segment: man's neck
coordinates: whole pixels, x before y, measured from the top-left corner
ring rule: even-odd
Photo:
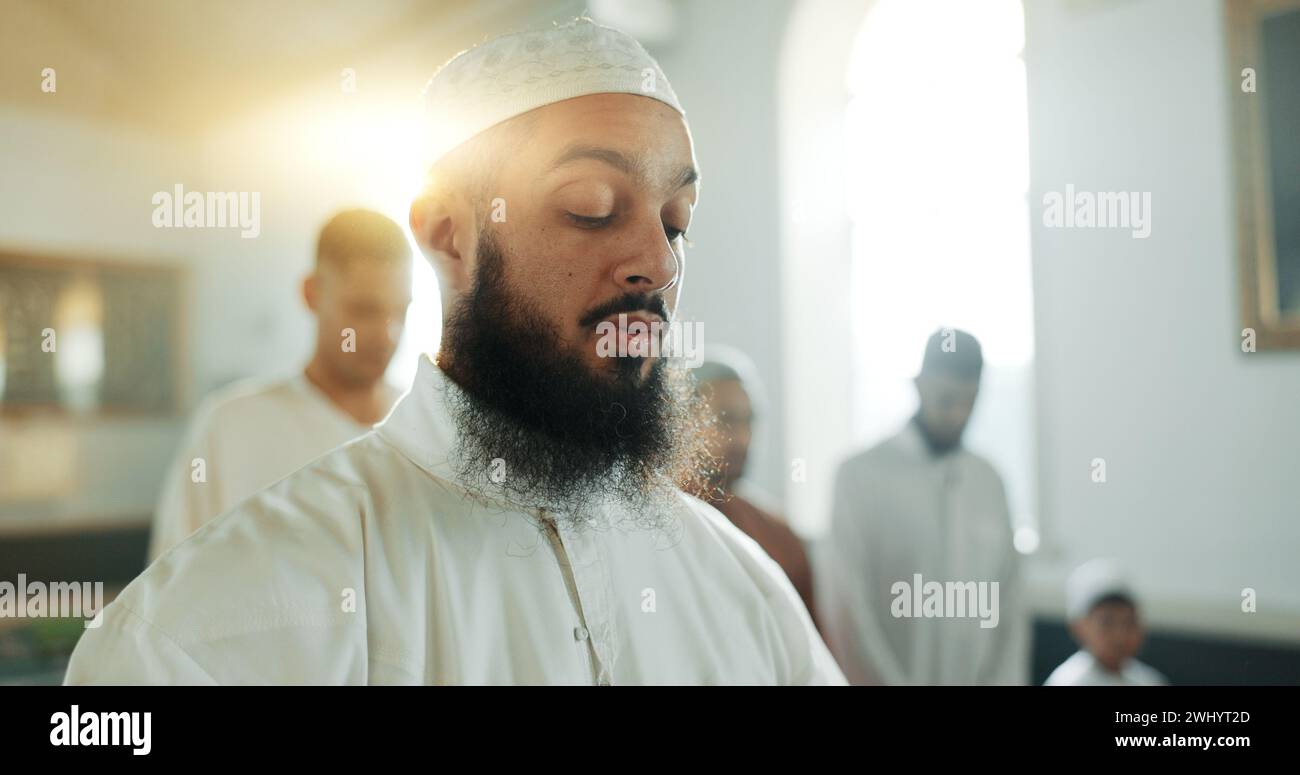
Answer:
[[[316,387],[337,407],[362,425],[373,425],[385,417],[392,405],[392,395],[386,383],[381,379],[366,385],[352,385],[335,378],[318,358],[313,358],[304,370],[304,376]]]
[[[937,440],[931,435],[919,412],[911,419],[931,456],[936,458],[945,456],[961,448],[961,440],[954,443],[944,443]]]

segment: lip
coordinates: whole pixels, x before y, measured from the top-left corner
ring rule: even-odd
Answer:
[[[617,325],[620,315],[625,316],[628,325],[639,322],[645,324],[648,330],[653,323],[663,323],[662,319],[657,314],[651,313],[616,313],[605,318],[605,321],[611,322]]]

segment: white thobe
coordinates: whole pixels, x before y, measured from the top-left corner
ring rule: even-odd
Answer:
[[[458,389],[424,356],[412,389],[377,430],[327,454],[221,516],[156,561],[106,608],[101,628],[87,630],[71,658],[67,683],[382,684],[814,684],[845,682],[794,589],[774,561],[716,510],[682,493],[663,506],[678,529],[670,534],[612,526],[581,528],[466,491],[448,462],[456,437],[444,394]],[[614,525],[630,516],[608,501],[590,515]]]
[[[1092,654],[1084,650],[1080,650],[1055,669],[1045,681],[1044,686],[1160,686],[1167,685],[1167,679],[1159,672],[1137,659],[1129,659],[1119,673],[1112,672],[1103,667]]]
[[[204,401],[197,410],[180,449],[168,470],[155,512],[150,547],[151,561],[186,538],[208,521],[323,454],[367,432],[371,427],[357,422],[300,373],[287,380],[270,384],[242,382],[218,392]]]
[[[1002,482],[990,464],[962,447],[936,458],[913,423],[909,423],[899,434],[847,460],[837,474],[830,536],[818,545],[815,557],[817,608],[828,643],[852,684],[943,685],[1024,684],[1028,682],[1028,623],[1023,604],[1018,556],[1013,546],[1008,508]],[[981,628],[981,622],[993,620],[944,609],[945,617],[895,616],[908,610],[894,607],[896,599],[914,588],[919,575],[921,583],[998,583],[997,626]]]

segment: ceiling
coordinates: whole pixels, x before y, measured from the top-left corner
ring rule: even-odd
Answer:
[[[342,68],[379,60],[397,49],[407,54],[383,76],[415,94],[436,66],[455,52],[499,30],[518,28],[581,10],[581,5],[563,0],[543,4],[526,0],[273,0],[225,0],[216,3],[197,0],[0,0],[0,103],[24,109],[133,124],[175,134],[196,133],[235,115],[254,110],[309,83],[339,78]],[[42,70],[55,69],[55,93],[42,92]]]

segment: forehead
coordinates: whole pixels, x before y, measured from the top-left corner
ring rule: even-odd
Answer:
[[[978,392],[979,384],[978,380],[970,379],[965,377],[943,372],[924,374],[921,381],[934,392],[949,395],[973,395]]]
[[[1107,619],[1123,617],[1132,617],[1137,613],[1132,603],[1121,600],[1106,600],[1095,605],[1090,613],[1094,616]]]
[[[363,292],[376,287],[407,287],[411,282],[412,264],[408,261],[397,261],[370,259],[361,259],[348,262],[342,266],[323,264],[319,273],[326,283],[345,292]]]
[[[625,173],[638,184],[650,188],[674,190],[694,181],[698,175],[692,140],[685,119],[671,107],[651,98],[630,94],[599,94],[570,99],[542,107],[522,116],[525,142],[518,153],[512,153],[506,167],[538,177],[560,174],[588,164],[603,164]]]

